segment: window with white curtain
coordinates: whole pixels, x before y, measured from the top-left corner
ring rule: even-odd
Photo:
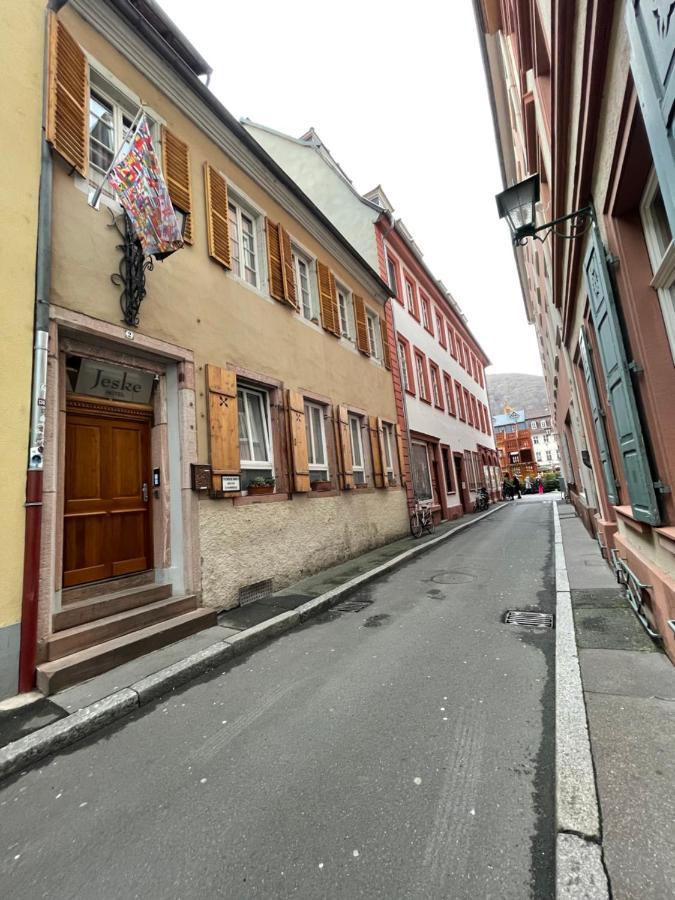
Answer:
[[[315,403],[305,403],[305,423],[308,457],[308,465],[310,476],[310,481],[329,481],[329,476],[325,428],[325,408]]]

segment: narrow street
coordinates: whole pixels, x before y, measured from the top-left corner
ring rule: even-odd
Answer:
[[[265,646],[226,670],[194,683],[1,787],[0,894],[13,900],[73,898],[325,898],[550,898],[554,896],[554,632],[502,624],[507,608],[553,611],[552,503],[534,498],[516,502],[400,569],[327,614]]]

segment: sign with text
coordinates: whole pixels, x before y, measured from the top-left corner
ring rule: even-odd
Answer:
[[[134,369],[123,368],[94,360],[82,359],[75,387],[75,393],[88,396],[92,396],[121,401],[146,404],[150,402],[154,378],[152,374]]]
[[[241,491],[240,476],[221,475],[222,492],[226,492]]]

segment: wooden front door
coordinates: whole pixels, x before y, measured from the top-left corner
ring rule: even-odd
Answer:
[[[77,403],[77,410],[68,409],[66,423],[63,586],[66,587],[146,570],[152,566],[150,507],[150,418],[141,412],[131,413],[123,407],[96,403],[90,411],[84,403]]]

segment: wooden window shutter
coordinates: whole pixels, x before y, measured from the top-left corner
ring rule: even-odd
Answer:
[[[339,479],[341,488],[346,490],[353,488],[354,484],[353,479],[353,462],[349,424],[348,411],[345,406],[338,406],[336,414],[336,423],[338,435],[338,443],[340,463]]]
[[[371,451],[374,481],[375,487],[379,488],[384,487],[384,463],[385,457],[382,450],[381,420],[374,416],[369,416],[369,427]]]
[[[293,481],[293,492],[310,492],[310,483],[308,463],[308,454],[305,421],[305,413],[304,398],[302,394],[296,391],[287,390],[287,402],[289,421],[292,471]]]
[[[656,526],[660,524],[661,517],[655,491],[656,482],[651,471],[640,418],[638,402],[633,385],[613,287],[607,266],[604,246],[601,240],[597,226],[592,224],[591,237],[583,266],[607,397],[633,514],[637,520]]]
[[[401,426],[397,423],[395,427],[396,440],[401,484],[405,484],[405,467],[404,446]]]
[[[337,300],[337,291],[334,275],[324,263],[317,261],[317,276],[319,291],[321,317],[323,328],[328,331],[339,337],[340,335],[340,327]]]
[[[383,360],[385,368],[391,370],[391,362],[389,342],[389,337],[386,320],[383,316],[380,320],[381,330],[381,334],[383,353]]]
[[[221,490],[221,475],[240,475],[240,461],[236,372],[207,364],[206,373],[208,404],[209,455],[212,470],[214,490]]]
[[[286,230],[281,226],[279,226],[281,250],[282,268],[284,291],[284,298],[290,305],[297,309],[298,307],[292,249],[290,238]]]
[[[88,165],[89,74],[89,68],[84,52],[53,13],[49,15],[49,74],[46,139],[62,157],[83,177],[87,177]]]
[[[282,226],[266,219],[267,252],[270,296],[282,303],[287,303],[297,309],[297,300],[290,238]]]
[[[357,346],[360,351],[366,355],[370,355],[370,351],[366,318],[364,299],[357,295],[353,295],[354,304],[356,328]]]
[[[606,432],[604,413],[601,406],[596,381],[590,359],[585,328],[581,326],[579,339],[580,357],[586,386],[587,398],[589,402],[597,443],[601,466],[606,485],[609,502],[618,505],[619,499],[616,480]]]
[[[210,256],[227,268],[231,268],[227,183],[224,177],[215,169],[207,163],[204,163],[205,193],[207,224],[208,252]]]
[[[187,214],[184,235],[184,240],[188,243],[193,244],[191,174],[190,151],[188,145],[163,126],[162,129],[163,169],[171,201],[174,205]]]

